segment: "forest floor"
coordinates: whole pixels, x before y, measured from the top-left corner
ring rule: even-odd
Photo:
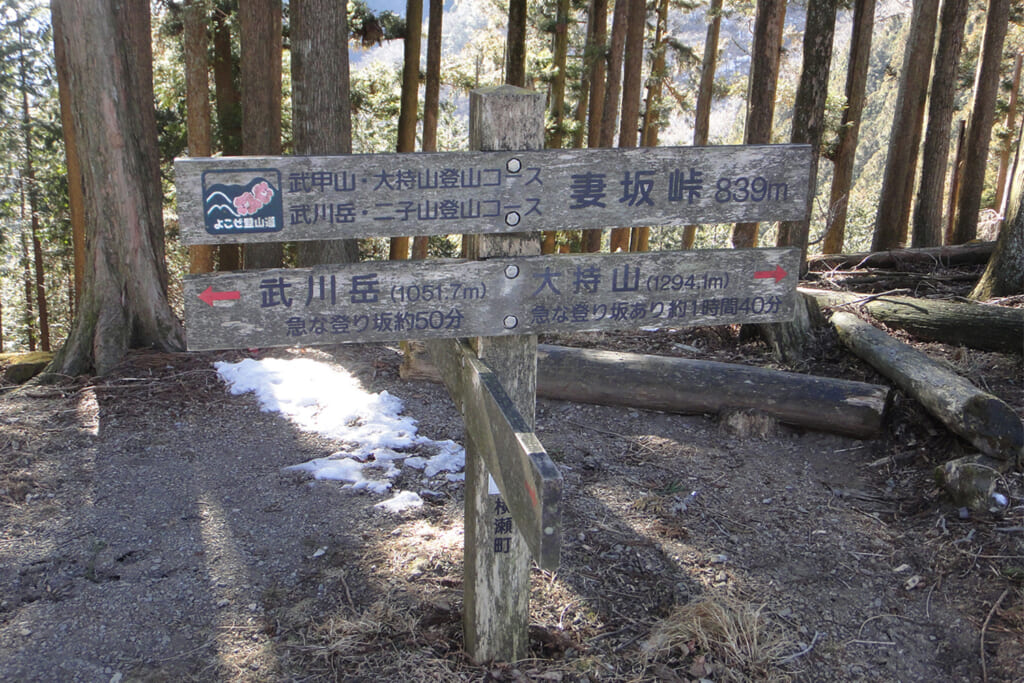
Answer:
[[[396,515],[374,507],[382,498],[288,472],[285,467],[334,453],[338,445],[298,430],[278,414],[261,412],[253,395],[230,395],[211,363],[254,356],[240,352],[184,354],[135,353],[112,375],[0,391],[0,680],[19,681],[734,681],[1024,681],[1024,476],[1009,473],[998,482],[1009,503],[1002,511],[960,511],[945,498],[932,478],[935,466],[970,450],[912,400],[898,393],[882,435],[868,441],[797,429],[763,419],[733,420],[538,400],[537,432],[564,477],[562,564],[557,572],[532,570],[530,660],[474,667],[461,649],[463,487],[451,483],[432,504]],[[351,345],[302,353],[349,370],[369,390],[393,393],[430,439],[462,439],[462,423],[443,386],[399,378],[400,352],[392,345]],[[776,367],[762,344],[725,327],[654,333],[584,335],[552,341]],[[920,343],[918,348],[953,365],[1024,414],[1022,357]],[[822,330],[805,366],[791,370],[885,383]],[[271,349],[255,356],[293,357],[300,351]]]

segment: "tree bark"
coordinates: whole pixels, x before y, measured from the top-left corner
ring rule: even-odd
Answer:
[[[410,153],[415,151],[416,132],[418,116],[419,69],[423,11],[422,0],[407,0],[406,11],[406,35],[404,41],[404,51],[403,70],[398,131],[397,151],[401,153]],[[409,258],[410,239],[407,235],[390,238],[389,260],[405,260]]]
[[[553,61],[552,66],[555,72],[554,79],[551,86],[549,104],[550,112],[553,123],[548,133],[546,147],[559,149],[563,146],[564,132],[566,72],[568,49],[568,37],[570,4],[569,0],[557,0],[555,26],[553,40]]]
[[[557,0],[553,41],[553,57],[552,68],[556,72],[549,91],[549,110],[552,123],[546,137],[546,148],[562,149],[564,137],[566,72],[568,51],[568,28],[570,4],[569,0]],[[557,238],[557,230],[544,231],[542,246],[542,254],[552,254],[556,252]]]
[[[241,96],[237,83],[239,65],[232,52],[232,43],[228,18],[229,6],[224,2],[218,2],[213,13],[213,67],[217,122],[220,135],[219,141],[220,151],[226,156],[237,156],[242,154],[241,109]],[[217,248],[219,269],[223,271],[239,270],[242,266],[241,244],[223,244]]]
[[[777,246],[784,247],[795,246],[801,249],[800,267],[801,274],[805,273],[810,221],[812,215],[820,146],[824,128],[825,108],[834,38],[838,0],[818,0],[808,5],[804,34],[802,70],[794,106],[791,141],[796,144],[809,144],[812,149],[810,171],[811,183],[806,202],[807,218],[800,221],[785,221],[780,223],[777,238]],[[803,359],[805,346],[811,335],[811,321],[805,306],[798,306],[792,322],[758,325],[758,330],[778,358],[784,362],[795,363]],[[799,303],[807,304],[801,299]]]
[[[187,0],[184,5],[183,18],[184,30],[183,47],[186,90],[187,134],[188,153],[193,157],[209,157],[212,153],[212,134],[207,55],[208,39],[206,29],[209,16],[209,9],[207,0]],[[190,274],[213,272],[215,247],[210,245],[195,245],[189,247]]]
[[[996,206],[1001,215],[1005,216],[1006,202],[1008,198],[1010,186],[1010,179],[1008,178],[1010,157],[1013,146],[1013,135],[1016,129],[1016,118],[1022,63],[1024,59],[1024,53],[1018,53],[1014,61],[1014,66],[1011,84],[1010,98],[1007,110],[1005,126],[1009,133],[1007,140],[1000,150],[1000,160],[996,183],[997,195]]]
[[[526,0],[509,0],[506,53],[507,51],[506,74],[505,83],[521,87],[526,87],[526,39],[527,5]]]
[[[913,214],[911,246],[917,248],[941,246],[943,237],[942,215],[949,146],[956,91],[956,78],[969,4],[968,0],[944,0],[940,22],[940,30],[933,73],[922,159],[920,183]]]
[[[1024,353],[1024,310],[1002,306],[964,303],[942,300],[900,296],[868,297],[855,293],[800,288],[801,292],[814,298],[820,306],[839,307],[853,307],[865,310],[875,319],[890,327],[896,327],[906,331],[918,339],[1005,353]]]
[[[239,3],[239,17],[241,46],[242,120],[242,155],[281,155],[282,12],[281,0],[245,0]],[[279,243],[253,243],[243,248],[243,264],[246,269],[271,268],[280,267],[283,263],[283,245]]]
[[[600,147],[604,103],[607,83],[606,78],[607,57],[606,52],[607,28],[607,0],[591,0],[588,28],[588,43],[584,53],[589,65],[590,95],[587,140],[587,147]],[[583,230],[582,239],[582,251],[590,253],[600,252],[602,237],[602,229]]]
[[[843,110],[838,147],[836,153],[825,236],[822,249],[825,254],[840,253],[843,249],[849,197],[851,189],[853,172],[862,114],[866,97],[866,86],[874,22],[875,0],[855,0],[851,44],[845,90],[846,105]]]
[[[644,0],[628,0],[628,10],[624,51],[622,83],[622,101],[620,117],[620,126],[618,146],[622,148],[631,148],[637,146],[639,120],[639,109],[642,90],[643,44],[646,15],[646,5]],[[631,250],[630,238],[631,228],[616,228],[611,231],[610,248],[611,252]]]
[[[352,150],[349,82],[348,25],[346,13],[335,11],[336,3],[332,0],[292,0],[290,8],[291,28],[291,54],[294,151],[296,155],[331,155],[350,154]],[[297,265],[304,267],[320,264],[354,262],[358,260],[358,242],[354,239],[302,241],[297,244]]]
[[[54,0],[51,7],[56,36],[60,36],[67,60],[69,96],[85,191],[87,236],[85,285],[82,300],[67,341],[50,366],[51,371],[73,375],[93,370],[103,375],[118,364],[130,346],[151,346],[167,350],[184,349],[182,329],[167,302],[161,200],[157,171],[157,145],[149,36],[149,3],[143,0],[112,4],[103,0]]]
[[[621,93],[623,61],[627,30],[629,4],[631,0],[619,0],[614,6],[610,43],[607,59],[607,65],[606,70],[607,76],[602,109],[599,147],[613,147],[615,140],[615,126],[618,121],[619,109],[619,101]]]
[[[1024,427],[1019,416],[1001,400],[980,390],[963,377],[951,371],[947,366],[896,340],[851,313],[835,312],[832,316],[832,323],[845,345],[915,399],[952,431],[986,454],[1002,459],[1017,459],[1024,444]]]
[[[426,152],[437,151],[437,134],[439,111],[439,102],[441,71],[441,58],[443,19],[443,0],[429,0],[428,35],[427,40],[426,71],[423,121],[422,150]]]
[[[575,348],[542,344],[537,347],[537,395],[545,398],[595,404],[625,406],[683,414],[711,414],[737,410],[750,410],[762,412],[782,422],[806,428],[867,438],[876,436],[880,431],[890,392],[889,388],[859,382],[778,371],[756,367],[700,360]],[[403,379],[441,382],[441,377],[435,367],[420,354],[412,356],[402,370]],[[705,387],[695,392],[693,387]]]
[[[957,132],[953,164],[951,174],[951,184],[944,227],[945,231],[945,244],[953,244],[956,212],[962,178],[966,135],[966,120],[960,119],[957,123]]]
[[[712,0],[707,14],[710,20],[707,30],[702,61],[701,75],[695,114],[693,146],[706,146],[709,138],[711,105],[713,97],[722,9],[722,0]],[[684,227],[683,240],[683,249],[690,249],[694,247],[698,225],[688,225]]]
[[[765,144],[770,142],[774,115],[774,109],[786,7],[786,0],[758,0],[755,23],[748,91],[748,109],[745,134],[745,144]],[[756,248],[758,241],[758,223],[736,223],[733,230],[732,243],[735,248]]]
[[[801,267],[804,272],[808,246],[810,219],[813,214],[813,205],[820,154],[820,147],[824,129],[825,110],[836,21],[839,0],[818,0],[808,5],[804,35],[802,70],[794,107],[791,142],[795,144],[809,144],[812,150],[810,171],[811,185],[807,198],[807,218],[800,221],[785,221],[779,224],[777,246],[796,246],[801,248]]]
[[[64,139],[68,187],[68,198],[72,237],[74,284],[72,294],[69,298],[72,317],[80,299],[85,278],[85,213],[81,166],[78,156],[77,144],[74,135],[73,115],[69,98],[68,68],[63,36],[58,33],[64,28],[54,24],[54,59],[58,82],[61,122]]]
[[[34,291],[29,247],[31,234],[23,229],[20,236],[21,246],[21,264],[25,301],[24,314],[23,318],[26,332],[26,339],[29,352],[37,351],[37,342],[34,328],[36,324],[33,301]],[[27,219],[27,205],[23,192],[22,203],[22,216],[23,226]]]
[[[663,84],[667,76],[666,69],[668,42],[668,20],[669,0],[660,0],[657,7],[654,46],[651,71],[648,81],[647,93],[640,131],[641,146],[650,147],[657,147],[663,109],[662,102]],[[650,225],[633,228],[633,235],[635,239],[631,239],[631,250],[645,252],[649,250]]]
[[[591,91],[590,96],[587,141],[587,147],[600,147],[603,108],[606,90],[607,52],[607,0],[591,0],[588,28],[588,42],[585,54],[590,75]]]
[[[953,243],[962,244],[975,238],[977,234],[977,222],[980,209],[997,96],[999,87],[1002,50],[1008,27],[1010,0],[991,0],[988,4],[986,24],[975,82],[970,121],[967,127],[966,147],[963,172],[955,221]]]
[[[425,87],[422,141],[422,151],[427,152],[437,151],[437,132],[439,112],[443,15],[443,0],[429,0],[428,34],[427,43]],[[429,249],[429,236],[415,236],[412,245],[412,259],[419,260],[427,258]]]
[[[897,248],[905,244],[924,113],[927,99],[928,76],[932,59],[939,3],[935,0],[915,0],[902,68],[900,84],[890,138],[895,144],[890,145],[875,222],[872,250],[877,251]]]
[[[993,254],[982,276],[970,296],[973,299],[982,300],[1024,293],[1024,164],[1020,163],[1020,152],[1018,148],[1016,165],[1007,210],[1007,218],[1004,222]]]
[[[667,76],[666,71],[668,40],[667,27],[669,0],[660,0],[657,7],[655,34],[651,72],[648,82],[646,99],[641,128],[641,146],[650,147],[657,147],[661,123],[663,82]]]

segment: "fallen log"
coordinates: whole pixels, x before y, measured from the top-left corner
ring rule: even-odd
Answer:
[[[891,391],[886,387],[851,381],[717,362],[546,345],[538,345],[537,395],[545,398],[595,404],[625,406],[686,414],[714,414],[731,410],[753,410],[767,414],[781,422],[802,427],[863,438],[879,435]],[[419,353],[409,353],[402,370],[403,378],[441,381],[438,371]]]
[[[800,288],[800,292],[815,299],[821,307],[863,308],[875,319],[889,326],[905,330],[919,339],[985,350],[1019,354],[1024,353],[1024,309],[978,303],[965,303],[900,296],[867,296],[846,292]]]
[[[968,265],[982,265],[986,263],[994,251],[995,242],[980,242],[970,244],[950,246],[843,254],[817,255],[808,257],[808,268],[812,271],[820,271],[838,268],[900,268],[909,264],[930,264],[947,266]]]
[[[919,402],[952,431],[965,439],[985,454],[1005,460],[1019,460],[1024,443],[1024,424],[1016,413],[1000,399],[977,388],[968,380],[913,348],[896,340],[852,313],[837,311],[832,314],[831,320],[843,344]]]

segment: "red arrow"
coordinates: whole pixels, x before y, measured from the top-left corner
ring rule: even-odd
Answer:
[[[754,276],[755,279],[759,279],[774,278],[777,285],[777,283],[787,276],[788,273],[780,266],[776,266],[775,270],[767,271],[755,271]]]
[[[205,291],[198,295],[200,299],[212,307],[215,301],[228,300],[236,300],[240,299],[240,292],[236,291],[214,292],[212,285],[205,290]]]

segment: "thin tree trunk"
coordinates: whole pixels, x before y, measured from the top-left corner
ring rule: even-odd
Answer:
[[[24,230],[24,225],[27,221],[27,205],[23,194],[22,201],[22,216],[23,226],[20,238],[22,252],[21,257],[22,275],[25,298],[24,321],[29,352],[36,351],[37,345],[35,330],[35,315],[33,301],[33,286],[31,264],[29,253],[29,233]]]
[[[334,12],[335,0],[290,0],[293,122],[294,151],[296,155],[331,155],[350,154],[352,150],[349,83],[348,26],[346,12]],[[300,241],[297,246],[297,262],[302,267],[323,264],[351,263],[358,260],[358,242],[354,239]]]
[[[422,142],[422,152],[432,152],[437,150],[437,130],[438,126],[443,18],[443,0],[429,0],[428,32]],[[415,236],[412,242],[412,259],[419,260],[427,258],[429,249],[429,236]]]
[[[667,31],[667,24],[669,0],[660,0],[657,11],[652,65],[643,117],[641,140],[641,146],[650,147],[657,147],[661,120],[663,83],[666,76],[666,54],[668,46]]]
[[[187,138],[189,155],[193,157],[209,157],[212,152],[211,112],[210,108],[207,51],[208,41],[206,29],[210,9],[206,0],[186,0],[183,13],[184,35],[184,64],[186,88]],[[190,273],[208,273],[214,270],[214,247],[210,245],[189,246]]]
[[[622,102],[620,119],[619,148],[631,148],[637,146],[640,121],[639,111],[643,80],[642,76],[644,45],[644,34],[646,15],[646,4],[644,0],[628,0],[628,18],[624,49],[624,60],[622,82]],[[611,231],[610,248],[611,252],[631,250],[631,228],[616,228]],[[625,4],[626,0],[619,0]]]
[[[592,44],[592,35],[594,19],[592,15],[593,0],[588,4],[588,17],[584,47],[581,57],[581,69],[578,99],[574,119],[574,126],[570,143],[571,148],[578,149],[583,147],[587,125],[587,113],[589,108],[591,87],[591,74],[590,63],[587,56]]]
[[[941,246],[943,236],[943,203],[953,111],[955,107],[956,78],[969,2],[965,0],[944,0],[940,22],[940,30],[933,73],[922,159],[920,184],[913,214],[911,244],[913,248]]]
[[[119,363],[129,346],[150,346],[167,350],[183,349],[184,332],[172,313],[166,295],[161,192],[159,186],[148,1],[133,0],[114,6],[104,0],[54,0],[51,6],[56,36],[60,37],[67,59],[70,109],[73,113],[74,138],[77,142],[86,201],[87,265],[82,301],[67,341],[52,363],[51,370],[65,374],[77,374],[93,369],[102,375]]]
[[[953,244],[953,233],[955,224],[956,208],[958,201],[963,172],[963,168],[966,134],[966,121],[960,119],[957,125],[958,132],[951,175],[951,184],[947,207],[944,244]]]
[[[627,30],[629,4],[631,0],[618,0],[615,4],[611,34],[610,48],[608,53],[606,85],[602,110],[599,144],[600,147],[610,147],[614,146],[615,126],[618,121],[619,98],[621,93],[623,61]]]
[[[281,0],[245,0],[239,3],[239,16],[241,47],[242,119],[242,153],[247,156],[276,155],[281,154],[282,13]],[[283,245],[279,243],[255,243],[246,245],[243,250],[243,265],[247,269],[280,267],[283,263]]]
[[[587,147],[600,147],[603,110],[606,90],[606,75],[607,57],[606,53],[607,27],[607,0],[591,0],[588,28],[588,38],[585,56],[589,63],[589,78],[591,85],[587,131]],[[583,230],[582,239],[582,252],[593,253],[600,251],[602,239],[602,229]]]
[[[843,112],[838,147],[836,154],[823,249],[826,254],[841,253],[843,249],[850,191],[852,186],[853,172],[862,114],[866,97],[866,86],[873,31],[876,0],[856,0],[854,12],[848,70],[845,88],[846,105]]]
[[[927,96],[928,76],[932,59],[939,5],[936,0],[915,0],[902,68],[900,84],[890,138],[895,144],[890,144],[876,216],[872,252],[896,248],[905,244],[910,208],[913,197],[913,186]]]
[[[549,103],[553,126],[549,132],[546,147],[560,149],[563,145],[564,133],[566,69],[568,50],[568,29],[570,5],[570,0],[557,0],[556,13],[556,22],[553,40],[553,67],[555,75],[551,88]]]
[[[666,77],[666,53],[668,48],[667,27],[669,0],[660,0],[657,9],[653,58],[641,128],[641,146],[650,147],[657,147],[661,123],[663,83]],[[631,251],[649,251],[650,226],[641,226],[633,229],[633,238],[631,242]]]
[[[34,211],[31,223],[31,235],[34,261],[36,301],[38,305],[40,337],[40,347],[42,351],[50,352],[51,348],[50,334],[43,257],[41,242],[39,235],[38,214]]]
[[[773,122],[776,90],[781,52],[781,45],[786,9],[786,0],[758,0],[748,91],[748,110],[745,137],[745,144],[764,144],[770,142]],[[735,248],[750,248],[758,245],[758,223],[736,223],[733,230],[732,243]]]
[[[1000,161],[996,184],[997,194],[996,207],[1000,214],[1005,216],[1006,203],[1009,193],[1008,173],[1010,157],[1013,145],[1013,134],[1016,128],[1016,118],[1022,63],[1024,53],[1018,53],[1015,59],[1011,87],[1010,97],[1006,117],[1006,128],[1009,132],[1006,144],[1000,149]]]
[[[820,145],[824,130],[825,111],[838,5],[838,0],[818,0],[808,5],[803,47],[803,65],[794,107],[791,142],[797,144],[807,144],[811,146],[810,188],[807,200],[808,217],[800,221],[783,221],[779,226],[777,246],[794,246],[802,248],[801,270],[805,271],[810,226],[820,153]]]
[[[507,45],[506,84],[522,87],[526,87],[526,39],[527,5],[526,0],[509,0],[507,36]]]
[[[564,137],[566,72],[568,50],[568,28],[570,4],[569,0],[557,0],[553,44],[553,67],[555,74],[549,93],[549,108],[552,124],[546,135],[546,148],[562,149]],[[557,242],[557,230],[544,231],[542,245],[542,254],[555,254]]]
[[[427,41],[426,68],[422,144],[422,150],[426,152],[437,151],[437,133],[439,113],[439,100],[441,69],[441,59],[443,16],[443,0],[429,0],[428,36]]]
[[[986,24],[975,82],[970,119],[967,130],[963,175],[954,227],[953,242],[960,244],[976,238],[978,215],[980,209],[998,89],[1003,45],[1008,27],[1010,0],[991,0],[988,4]]]
[[[709,21],[704,48],[700,81],[695,116],[693,145],[698,146],[707,145],[709,137],[711,106],[714,90],[714,85],[722,11],[722,0],[712,0],[708,12]],[[686,225],[683,234],[683,249],[690,249],[694,247],[698,225]]]
[[[228,156],[237,156],[242,154],[241,131],[241,95],[237,86],[237,77],[238,65],[232,54],[232,44],[226,3],[220,2],[215,8],[213,14],[214,25],[213,32],[213,65],[217,123],[220,134],[219,144],[221,152]],[[223,271],[239,270],[242,266],[241,259],[241,246],[236,244],[223,244],[217,248],[219,269]]]
[[[419,70],[422,24],[422,0],[407,0],[406,9],[406,34],[404,42],[404,56],[398,132],[397,151],[410,153],[415,151],[416,130],[418,117]],[[410,240],[409,236],[397,236],[390,239],[389,260],[405,260],[409,259]]]

